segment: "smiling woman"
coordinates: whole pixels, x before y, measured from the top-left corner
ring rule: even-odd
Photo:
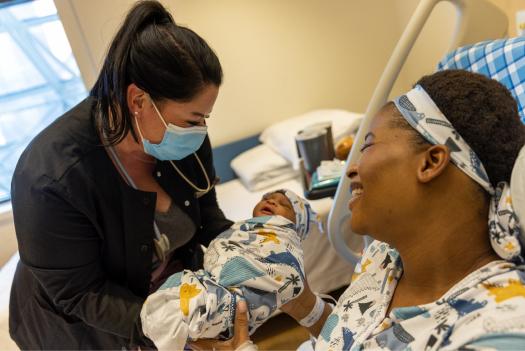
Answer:
[[[359,233],[374,233],[374,238],[382,241],[386,240],[382,233],[386,233],[390,236],[395,235],[392,230],[387,230],[391,225],[396,225],[401,218],[403,223],[409,223],[420,209],[420,204],[414,200],[414,195],[420,191],[417,186],[419,180],[411,174],[411,170],[419,162],[419,158],[424,150],[422,146],[415,146],[413,140],[420,137],[408,128],[399,128],[393,121],[393,114],[396,109],[394,103],[389,103],[378,112],[371,125],[370,130],[366,135],[364,144],[361,149],[362,155],[360,162],[350,166],[347,174],[351,179],[352,198],[349,203],[349,207],[352,212],[351,222],[353,230]],[[406,232],[404,227],[399,228],[399,232]],[[402,234],[398,240],[406,240]],[[377,218],[371,222],[368,218]]]
[[[523,254],[524,236],[518,225],[519,213],[512,207],[508,191],[512,170],[525,141],[525,126],[521,123],[513,97],[501,84],[484,76],[464,71],[443,71],[422,78],[413,90],[384,106],[373,119],[363,147],[360,161],[349,168],[348,175],[351,179],[352,199],[349,205],[352,212],[351,224],[353,232],[371,235],[376,240],[369,246],[356,270],[352,284],[344,294],[323,329],[317,345],[318,349],[330,347],[346,349],[350,347],[394,349],[456,349],[478,344],[496,346],[504,339],[510,349],[522,345],[525,339],[525,294],[516,293],[503,300],[493,288],[497,286],[507,291],[524,288]],[[510,318],[516,323],[511,329],[505,326],[487,328],[487,323]]]

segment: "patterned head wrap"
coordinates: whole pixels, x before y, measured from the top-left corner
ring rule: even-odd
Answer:
[[[489,233],[492,246],[496,253],[503,259],[522,262],[524,260],[522,251],[525,246],[525,232],[520,225],[520,219],[525,224],[525,186],[524,182],[525,172],[525,146],[521,151],[515,163],[512,174],[511,185],[506,182],[500,182],[494,190],[483,165],[476,154],[459,134],[431,98],[421,86],[417,85],[414,89],[394,100],[396,106],[402,115],[412,127],[418,131],[428,142],[434,145],[445,145],[450,149],[452,162],[461,170],[484,188],[491,196],[489,215]],[[513,205],[512,197],[518,200]]]
[[[292,204],[296,219],[295,224],[295,229],[301,240],[304,240],[311,232],[312,228],[317,227],[319,232],[323,233],[322,222],[320,216],[312,209],[308,201],[299,196],[292,191],[287,189],[280,189],[267,194],[267,195],[272,194],[278,192],[286,196]]]

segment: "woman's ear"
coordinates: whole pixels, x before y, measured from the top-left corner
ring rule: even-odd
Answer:
[[[133,116],[136,114],[140,116],[143,109],[144,103],[143,103],[145,96],[145,92],[133,83],[131,83],[127,89],[127,102],[129,110]]]
[[[444,145],[434,145],[426,150],[420,162],[420,164],[417,170],[417,177],[420,182],[426,183],[431,181],[440,175],[446,168],[449,164],[450,160],[450,152],[448,148]]]

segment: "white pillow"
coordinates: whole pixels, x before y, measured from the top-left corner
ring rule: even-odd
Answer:
[[[290,163],[285,159],[266,145],[261,144],[240,154],[231,161],[230,165],[246,188],[251,191],[257,191],[269,187],[296,176],[297,172],[292,167]]]
[[[299,131],[312,124],[323,122],[332,122],[332,131],[334,143],[343,137],[356,131],[361,121],[363,114],[355,113],[343,110],[331,109],[315,110],[298,116],[290,118],[267,127],[260,136],[259,140],[293,164],[294,169],[298,169],[299,163],[295,141],[295,137]]]

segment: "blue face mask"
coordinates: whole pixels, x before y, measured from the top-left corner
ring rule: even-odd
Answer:
[[[167,124],[157,108],[154,102],[150,99],[157,114],[166,128],[162,141],[158,144],[154,144],[144,138],[141,132],[137,119],[135,118],[138,131],[143,143],[144,151],[148,154],[159,160],[180,160],[197,151],[204,141],[207,134],[207,126],[197,126],[184,128],[171,124]]]

